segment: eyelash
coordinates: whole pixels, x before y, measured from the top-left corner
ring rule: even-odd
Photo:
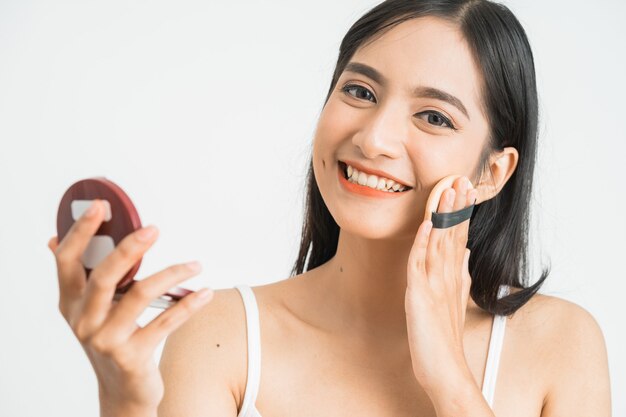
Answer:
[[[442,119],[444,123],[448,125],[447,127],[453,130],[458,130],[452,123],[449,119],[442,114],[434,110],[424,111],[425,112],[418,113],[418,115],[424,114],[428,114],[435,115]],[[342,92],[349,95],[353,98],[359,99],[361,98],[355,96],[348,93],[348,90],[355,88],[360,89],[366,91],[373,97],[372,93],[366,88],[359,85],[352,84],[348,84],[342,88]],[[446,127],[444,126],[432,125],[438,127]]]

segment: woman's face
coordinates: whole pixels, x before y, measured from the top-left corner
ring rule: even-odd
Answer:
[[[313,169],[321,194],[333,217],[341,228],[367,238],[413,238],[423,216],[425,203],[432,188],[441,178],[454,174],[466,175],[472,182],[488,135],[488,125],[480,106],[480,74],[461,32],[452,24],[438,18],[424,17],[403,22],[357,51],[340,77],[321,114],[315,134],[313,153]],[[393,177],[401,184],[411,187],[408,191],[391,193],[344,181],[343,161],[361,167],[364,172],[382,171],[376,177],[361,175],[361,181],[380,188],[388,185],[384,177]]]

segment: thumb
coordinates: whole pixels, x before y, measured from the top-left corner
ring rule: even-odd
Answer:
[[[50,250],[54,253],[56,250],[58,246],[58,238],[56,235],[49,240],[47,245]]]

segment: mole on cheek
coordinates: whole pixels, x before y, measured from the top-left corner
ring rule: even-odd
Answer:
[[[343,269],[340,265],[340,272],[343,272]]]
[[[215,345],[218,347],[220,347],[220,344]]]

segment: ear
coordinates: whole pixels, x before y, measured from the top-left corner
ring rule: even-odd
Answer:
[[[481,203],[492,198],[498,194],[512,175],[516,168],[519,156],[517,150],[512,147],[506,147],[501,151],[493,154],[489,157],[488,170],[490,172],[483,173],[479,182],[475,187],[478,191],[477,204]]]

